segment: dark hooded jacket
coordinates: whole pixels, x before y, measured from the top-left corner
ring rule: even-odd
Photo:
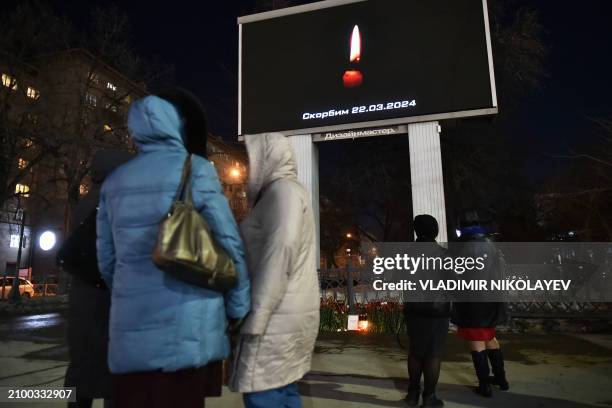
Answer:
[[[107,362],[108,336],[108,326],[110,303],[110,292],[104,288],[96,287],[76,275],[72,277],[69,295],[69,308],[67,337],[70,361],[65,380],[66,386],[76,387],[78,396],[84,398],[111,398],[111,376]],[[100,188],[103,181],[113,170],[130,159],[131,155],[126,152],[105,150],[97,153],[93,159],[90,172],[92,183],[89,193],[79,201],[72,214],[71,225],[73,230],[95,210],[99,202]]]

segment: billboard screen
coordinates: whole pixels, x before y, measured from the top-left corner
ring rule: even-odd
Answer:
[[[497,108],[488,25],[486,0],[376,0],[351,2],[332,0],[240,18],[239,134],[252,134],[275,131],[291,134],[343,129],[356,125],[400,124],[409,122],[496,113]]]

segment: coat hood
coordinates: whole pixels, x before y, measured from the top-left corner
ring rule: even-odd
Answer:
[[[134,156],[130,153],[125,151],[113,149],[104,149],[96,152],[93,157],[90,166],[90,175],[92,182],[88,194],[80,200],[74,209],[72,215],[70,227],[72,231],[82,222],[86,219],[89,214],[98,206],[101,186],[106,177],[112,173],[117,168],[128,161]]]
[[[148,151],[171,147],[185,150],[183,132],[183,122],[177,109],[169,102],[156,96],[148,96],[134,102],[130,109],[128,117],[128,126],[131,136],[139,151]]]
[[[274,181],[283,178],[289,178],[297,180],[297,169],[294,152],[289,142],[286,137],[279,133],[267,133],[256,135],[245,135],[245,141],[249,162],[248,195],[249,201],[252,205],[261,191],[268,185]]]

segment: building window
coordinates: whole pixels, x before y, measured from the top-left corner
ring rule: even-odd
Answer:
[[[108,124],[104,124],[103,127],[103,131],[106,132],[111,132],[113,130],[111,126]]]
[[[105,107],[106,109],[111,111],[115,113],[117,113],[118,110],[117,106],[111,103],[106,103]]]
[[[79,192],[81,196],[86,195],[89,191],[89,186],[87,185],[88,184],[82,183],[79,188]]]
[[[132,101],[132,99],[130,95],[129,94],[125,96],[124,101],[125,103],[129,105]]]
[[[85,98],[86,103],[92,107],[96,107],[97,105],[97,100],[96,96],[90,93],[86,93]]]
[[[26,93],[27,97],[32,99],[36,100],[40,97],[40,93],[37,89],[30,87],[28,87]]]
[[[26,138],[23,143],[24,148],[31,148],[34,144],[34,143],[31,138]]]
[[[2,77],[2,85],[14,91],[18,89],[17,85],[17,81],[11,76],[3,73],[1,79]]]
[[[107,82],[106,87],[108,89],[114,92],[117,91],[117,87],[112,83],[111,82]]]
[[[15,188],[15,192],[16,194],[20,194],[24,197],[29,197],[29,190],[30,192],[29,186],[22,184],[16,184]]]
[[[11,235],[10,236],[10,248],[18,248],[19,246],[19,235],[13,234]]]
[[[100,82],[99,76],[95,73],[92,73],[90,77],[91,82],[95,84],[99,84]]]
[[[25,169],[27,167],[28,163],[28,161],[21,158],[19,158],[18,161],[18,169],[21,170]]]

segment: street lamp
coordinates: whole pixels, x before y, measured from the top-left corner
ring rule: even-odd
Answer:
[[[21,300],[19,284],[19,272],[21,264],[23,242],[25,229],[26,211],[21,206],[21,196],[27,197],[28,188],[22,187],[17,193],[17,209],[15,217],[20,222],[19,232],[19,245],[17,254],[15,275],[13,281],[11,296],[11,301],[16,304],[20,303]]]
[[[239,168],[237,167],[232,167],[229,173],[230,177],[237,179],[241,177],[241,172]]]
[[[50,231],[45,231],[40,235],[39,240],[39,247],[44,251],[48,251],[54,248],[56,244],[57,240],[56,235],[54,232]]]

